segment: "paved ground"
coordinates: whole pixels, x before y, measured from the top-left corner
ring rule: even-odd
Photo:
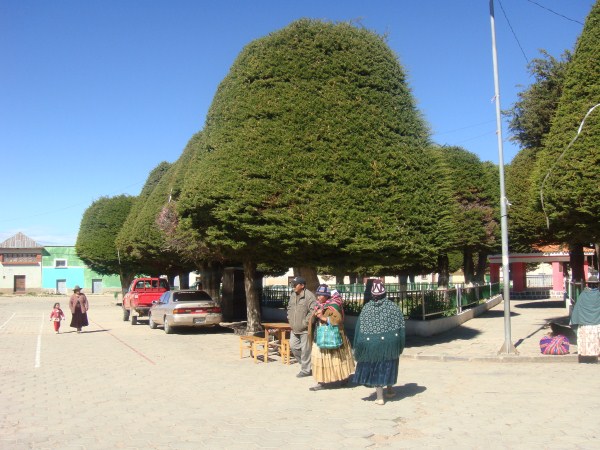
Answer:
[[[568,326],[568,315],[562,301],[549,300],[512,300],[510,306],[510,325],[513,348],[509,354],[501,350],[505,341],[504,302],[487,312],[446,333],[428,338],[409,337],[405,357],[439,360],[465,360],[517,362],[577,362],[577,345],[572,345],[570,349],[571,354],[561,357],[540,355],[539,340],[549,332],[548,322],[556,322]]]
[[[239,358],[237,337],[225,329],[168,335],[143,325],[134,326],[122,321],[119,308],[111,304],[112,298],[91,296],[90,327],[78,335],[64,325],[64,333],[54,335],[48,316],[55,298],[0,297],[0,449],[68,449],[325,448],[570,448],[599,448],[600,365],[577,364],[575,358],[537,357],[537,344],[544,321],[564,315],[564,310],[547,303],[513,302],[512,336],[520,353],[519,357],[497,358],[495,354],[504,341],[502,306],[452,332],[430,339],[410,339],[401,366],[396,398],[381,406],[375,405],[373,389],[355,386],[310,393],[311,378],[297,379],[298,365],[285,366],[277,359],[265,364]]]

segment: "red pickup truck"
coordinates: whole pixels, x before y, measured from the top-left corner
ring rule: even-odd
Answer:
[[[123,320],[127,322],[131,316],[131,324],[136,325],[139,317],[146,317],[153,301],[157,301],[163,293],[170,290],[170,288],[167,280],[163,278],[156,278],[148,277],[146,278],[137,278],[133,280],[127,292],[123,298],[122,306],[123,310]]]

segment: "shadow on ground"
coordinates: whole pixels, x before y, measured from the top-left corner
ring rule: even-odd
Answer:
[[[401,386],[398,385],[393,387],[394,397],[385,397],[386,403],[390,402],[399,401],[409,397],[413,397],[417,395],[422,393],[428,389],[424,386],[420,386],[416,383],[407,383]],[[371,394],[367,396],[362,398],[363,401],[375,401],[377,397],[376,396],[376,392],[372,392]]]
[[[540,300],[536,301],[530,301],[530,302],[511,305],[517,308],[564,308],[564,301],[558,300]],[[510,302],[514,304],[514,301]]]
[[[233,334],[233,330],[230,328],[218,326],[192,327],[172,327],[173,334],[187,335],[220,334]],[[148,326],[147,321],[140,321],[140,326]],[[159,328],[162,332],[163,327],[159,325]]]
[[[427,337],[417,336],[406,336],[406,347],[418,347],[451,342],[458,340],[469,340],[477,337],[481,332],[475,329],[463,325],[439,334]]]
[[[470,320],[476,320],[481,318],[485,319],[486,318],[493,318],[502,317],[504,316],[504,312],[501,308],[497,310],[490,310]],[[519,316],[520,314],[516,312],[512,311],[510,311],[510,316],[513,317]]]

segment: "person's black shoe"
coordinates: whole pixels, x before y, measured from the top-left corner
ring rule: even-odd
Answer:
[[[299,378],[311,376],[312,373],[310,372],[300,372],[295,376]]]
[[[317,391],[325,389],[324,385],[320,383],[316,385],[309,388],[310,391]]]

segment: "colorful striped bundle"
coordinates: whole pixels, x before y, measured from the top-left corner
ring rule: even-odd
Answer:
[[[560,335],[553,336],[549,335],[545,335],[540,341],[540,349],[542,354],[549,355],[564,355],[569,353],[569,349],[570,343],[567,337]]]

